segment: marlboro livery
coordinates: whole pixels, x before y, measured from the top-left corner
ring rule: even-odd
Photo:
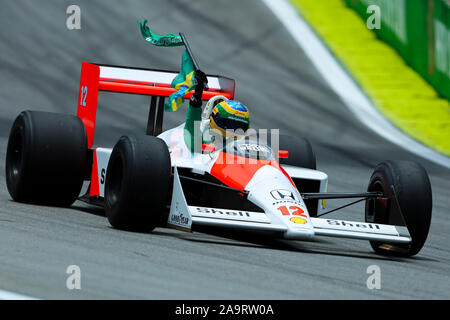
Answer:
[[[239,139],[229,139],[223,147],[204,146],[203,152],[193,153],[187,149],[183,136],[183,125],[162,132],[164,100],[176,90],[169,86],[177,72],[91,64],[83,62],[82,66],[77,116],[24,110],[16,119],[10,133],[6,161],[6,177],[8,189],[13,199],[20,202],[62,206],[70,206],[76,199],[104,207],[107,218],[113,227],[126,230],[150,231],[159,226],[168,226],[191,232],[199,225],[254,231],[273,237],[296,240],[309,240],[324,236],[369,240],[374,250],[379,253],[409,256],[419,253],[427,237],[431,219],[431,189],[427,173],[419,164],[403,161],[385,161],[377,166],[370,179],[367,191],[355,193],[326,193],[328,175],[316,169],[316,160],[310,144],[306,139],[270,134],[266,140],[263,135],[255,133]],[[94,139],[98,98],[101,91],[129,93],[151,96],[146,134],[123,135],[113,148],[94,147]],[[321,216],[346,206],[325,211],[325,199],[354,198],[366,202],[364,222],[345,221]],[[233,100],[236,81],[220,76],[208,76],[208,87],[203,94],[203,101],[220,94]],[[83,181],[90,181],[87,193],[80,197]]]

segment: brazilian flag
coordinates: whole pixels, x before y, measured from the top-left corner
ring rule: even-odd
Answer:
[[[172,80],[171,86],[178,91],[173,93],[165,104],[165,111],[172,112],[178,109],[184,101],[183,96],[195,88],[195,72],[193,63],[187,51],[185,50],[182,55],[181,72]],[[167,47],[180,46],[184,44],[180,36],[169,34],[162,36],[157,35],[151,31],[147,24],[147,19],[143,22],[139,22],[140,26],[141,32],[145,40],[154,45],[159,46]]]
[[[176,111],[181,105],[184,101],[183,96],[195,88],[195,73],[192,61],[187,51],[184,51],[182,55],[182,64],[180,73],[172,80],[171,86],[178,91],[172,94],[169,98],[165,105],[165,111]]]
[[[171,34],[168,34],[164,36],[160,36],[152,32],[148,26],[147,25],[148,20],[143,21],[145,22],[138,22],[140,26],[141,33],[145,40],[154,45],[158,46],[167,47],[180,46],[184,45],[184,44],[180,36]]]

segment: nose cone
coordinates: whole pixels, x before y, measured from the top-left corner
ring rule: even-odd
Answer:
[[[246,187],[246,189],[249,193],[248,199],[263,209],[272,222],[286,226],[287,230],[284,236],[288,239],[310,239],[314,236],[314,232],[307,208],[298,190],[294,187],[289,179],[279,170],[270,166],[266,166],[258,170],[252,179]]]
[[[309,227],[300,229],[301,228],[296,229],[290,228],[285,232],[284,237],[285,239],[298,240],[311,240],[313,239],[315,234],[311,224],[309,221]]]

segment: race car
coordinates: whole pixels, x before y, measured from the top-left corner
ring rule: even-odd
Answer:
[[[163,132],[164,100],[176,90],[169,86],[177,72],[106,65],[82,62],[77,116],[36,111],[24,111],[16,118],[10,131],[6,159],[6,183],[11,197],[18,202],[57,206],[71,206],[77,199],[104,208],[106,216],[113,228],[136,231],[151,231],[158,226],[167,226],[187,231],[195,230],[198,225],[262,233],[270,237],[295,240],[310,240],[323,236],[369,240],[374,252],[408,257],[417,254],[424,245],[430,227],[432,206],[431,185],[425,169],[417,163],[406,161],[384,161],[375,168],[366,191],[355,193],[327,193],[328,175],[316,169],[316,159],[310,143],[306,139],[273,134],[269,142],[260,131],[240,139],[230,139],[224,146],[202,145],[202,152],[192,152],[187,149],[183,137],[183,124]],[[146,133],[122,136],[113,148],[93,147],[98,99],[101,91],[146,95],[151,96]],[[233,100],[235,92],[235,80],[221,76],[207,75],[209,88],[203,92],[203,101],[219,95]],[[320,217],[361,201],[365,201],[365,221],[356,222]],[[354,202],[329,211],[325,210],[325,199],[357,198]],[[80,196],[84,181],[91,181],[86,194]]]

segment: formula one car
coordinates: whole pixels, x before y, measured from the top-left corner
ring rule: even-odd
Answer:
[[[183,125],[166,131],[162,130],[165,98],[175,91],[170,85],[177,72],[92,64],[83,62],[82,67],[77,116],[25,110],[16,119],[10,132],[6,160],[6,177],[9,193],[15,201],[58,206],[70,206],[76,199],[104,207],[108,220],[114,228],[149,232],[161,224],[189,231],[203,225],[260,232],[272,237],[296,240],[313,239],[320,236],[327,236],[369,240],[372,247],[377,253],[410,256],[420,251],[428,235],[432,211],[431,188],[426,171],[419,164],[403,161],[385,161],[377,166],[370,179],[367,191],[356,193],[326,193],[328,176],[317,170],[315,156],[309,142],[305,139],[280,135],[278,143],[264,141],[260,135],[248,135],[242,139],[232,139],[222,147],[206,146],[204,152],[192,153],[187,149],[183,137]],[[122,136],[113,148],[93,147],[98,97],[100,91],[129,93],[152,96],[146,134]],[[358,222],[321,218],[325,213],[325,199],[358,198],[355,202],[366,201],[365,222]],[[235,89],[235,80],[225,77],[208,75],[209,88],[202,93],[204,101],[220,94],[233,100]],[[79,197],[84,180],[91,181],[87,193]]]

